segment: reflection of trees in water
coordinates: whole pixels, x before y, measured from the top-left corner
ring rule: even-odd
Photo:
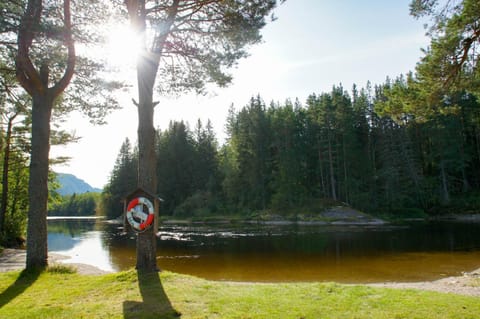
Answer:
[[[158,241],[159,250],[178,251],[182,253],[195,252],[225,252],[242,254],[253,250],[271,254],[288,252],[299,254],[320,254],[333,256],[346,255],[355,256],[398,252],[471,250],[480,248],[480,237],[476,236],[480,226],[467,223],[425,223],[398,227],[391,226],[375,227],[332,226],[324,227],[300,227],[293,225],[278,227],[267,226],[261,227],[248,225],[244,227],[208,226],[191,227],[167,226],[161,228],[162,240]],[[132,232],[124,233],[122,225],[111,224],[96,220],[49,220],[49,233],[56,233],[68,235],[74,237],[93,230],[101,230],[102,245],[108,250],[135,250],[136,233]]]
[[[80,243],[81,239],[79,238],[84,234],[93,231],[102,230],[101,221],[91,219],[87,220],[83,219],[56,219],[54,220],[48,220],[48,244],[50,250],[59,251],[67,250],[71,249]],[[109,247],[105,247],[107,251]]]
[[[54,233],[68,235],[72,237],[78,236],[86,232],[96,230],[103,230],[102,223],[101,221],[93,219],[89,220],[81,219],[68,219],[63,220],[59,219],[60,220],[48,220],[48,233]]]
[[[75,247],[80,241],[72,236],[68,235],[69,234],[55,233],[49,233],[48,236],[48,244],[49,250],[56,251],[64,251],[69,250]]]
[[[479,254],[462,256],[461,252],[471,252],[480,251],[480,223],[427,223],[396,226],[391,225],[378,227],[338,225],[334,226],[304,226],[232,225],[164,225],[161,229],[162,240],[158,240],[158,252],[159,264],[160,268],[206,277],[223,276],[221,272],[233,272],[224,276],[233,276],[237,273],[251,273],[253,268],[259,277],[253,277],[249,280],[267,280],[263,276],[274,276],[264,269],[286,271],[295,264],[302,265],[302,270],[312,278],[324,272],[328,274],[330,267],[337,267],[339,272],[350,268],[387,267],[387,268],[404,267],[406,273],[411,265],[408,260],[421,258],[422,262],[432,260],[428,267],[437,268],[454,254],[460,270]],[[55,220],[49,222],[49,239],[63,247],[77,245],[85,233],[100,229],[96,234],[95,239],[100,241],[114,268],[120,270],[135,267],[136,233],[124,233],[122,225],[105,223],[104,221]],[[279,273],[277,278],[283,278],[284,273]],[[52,228],[55,233],[51,238]]]
[[[480,249],[480,239],[477,235],[480,229],[480,223],[475,223],[424,222],[398,226],[393,225],[376,227],[372,226],[339,225],[319,226],[300,226],[296,225],[255,227],[248,226],[243,229],[239,228],[229,228],[224,226],[207,228],[203,227],[173,228],[167,230],[171,233],[180,232],[179,236],[166,236],[169,240],[162,240],[159,244],[159,248],[181,250],[197,252],[223,252],[243,254],[254,251],[272,255],[288,253],[299,256],[314,254],[336,259],[345,256],[376,256],[391,253],[437,251],[447,252],[476,250]],[[182,240],[175,240],[178,237]]]
[[[136,236],[133,232],[129,233],[125,233],[121,224],[114,224],[104,223],[101,235],[102,244],[106,249],[108,251],[109,257],[113,265],[120,270],[128,269],[135,266]]]

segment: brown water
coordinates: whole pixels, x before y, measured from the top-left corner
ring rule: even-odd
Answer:
[[[218,280],[275,282],[282,281],[332,281],[350,283],[397,281],[401,282],[431,280],[454,275],[480,268],[480,223],[437,222],[392,226],[361,227],[357,226],[260,226],[256,225],[180,226],[166,226],[161,228],[157,255],[160,268],[180,273],[195,275],[204,278]],[[135,234],[124,234],[117,226],[89,220],[49,220],[49,250],[71,256],[70,261],[91,264],[105,270],[123,270],[135,266]]]

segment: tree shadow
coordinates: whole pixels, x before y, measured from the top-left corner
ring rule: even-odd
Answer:
[[[15,282],[12,284],[5,290],[0,294],[0,308],[7,304],[21,294],[36,281],[42,272],[42,269],[28,270],[24,269],[19,275]]]
[[[181,314],[173,308],[163,288],[158,272],[150,273],[142,273],[137,271],[137,275],[139,287],[143,302],[131,301],[125,301],[123,304],[123,313],[125,319],[149,318],[164,319],[173,319],[180,318]]]

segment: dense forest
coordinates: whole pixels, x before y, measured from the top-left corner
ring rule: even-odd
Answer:
[[[48,211],[48,215],[53,216],[91,216],[96,215],[98,204],[100,197],[100,193],[92,193],[88,192],[79,194],[74,193],[70,195],[65,195],[61,196],[60,200],[50,203]]]
[[[253,97],[247,105],[240,110],[230,109],[226,124],[227,139],[223,145],[219,145],[210,122],[205,125],[199,120],[193,129],[185,122],[171,122],[167,130],[157,130],[156,148],[158,158],[157,163],[158,193],[164,200],[161,210],[162,214],[182,217],[236,214],[246,216],[261,212],[292,215],[317,213],[332,205],[347,205],[377,215],[397,217],[421,216],[427,214],[470,212],[477,211],[480,206],[480,107],[475,95],[460,91],[447,97],[435,108],[422,107],[413,75],[409,74],[373,87],[369,84],[364,88],[353,87],[349,93],[340,85],[334,86],[330,92],[310,95],[303,105],[299,100],[266,105],[260,96]],[[121,199],[135,188],[138,150],[127,138],[123,144],[102,197],[102,209],[108,217],[115,217],[122,213]]]

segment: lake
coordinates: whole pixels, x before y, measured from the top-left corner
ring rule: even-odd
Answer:
[[[404,225],[359,226],[306,226],[292,225],[274,226],[251,224],[201,225],[165,225],[161,227],[157,252],[158,264],[161,269],[216,280],[267,282],[314,281],[333,281],[347,283],[363,283],[392,281],[401,282],[432,280],[480,268],[480,222],[444,222],[416,222]],[[108,271],[126,270],[135,266],[135,233],[123,233],[121,226],[106,223],[102,220],[88,219],[49,219],[48,251],[70,256],[67,262],[89,264]]]

